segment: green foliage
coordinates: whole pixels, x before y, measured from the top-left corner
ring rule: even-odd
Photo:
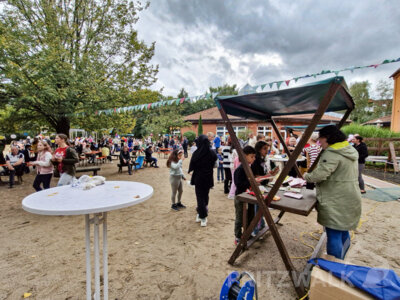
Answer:
[[[188,140],[189,144],[189,145],[193,143],[196,138],[196,133],[192,131],[188,131],[183,134]]]
[[[360,123],[366,122],[366,121],[370,120],[373,115],[372,112],[368,111],[370,109],[370,105],[367,103],[370,98],[369,93],[369,88],[370,84],[367,80],[362,82],[356,82],[350,86],[350,93],[354,100],[355,104],[355,108],[352,112],[350,116],[351,120]]]
[[[191,122],[185,122],[181,114],[181,106],[166,106],[158,109],[153,110],[149,111],[144,122],[144,135],[147,135],[151,133],[156,137],[160,134],[170,134],[173,130],[182,128],[183,127],[191,126]]]
[[[384,105],[376,107],[375,112],[374,110],[375,117],[380,117],[390,115],[392,112],[392,101],[386,101],[388,100],[392,100],[393,98],[393,81],[390,82],[381,80],[378,83],[376,90],[377,93],[379,98],[378,100],[387,102],[385,107]]]
[[[202,119],[201,115],[200,115],[198,123],[198,136],[202,135],[203,133]]]
[[[138,21],[138,12],[146,8],[148,4],[143,5],[138,1],[126,0],[104,1],[78,0],[42,1],[30,1],[14,0],[9,2],[0,13],[0,77],[3,83],[1,87],[2,91],[0,107],[6,103],[12,106],[16,113],[25,112],[19,116],[26,120],[34,120],[38,122],[45,122],[59,132],[68,133],[71,121],[74,121],[74,113],[83,111],[89,114],[101,109],[137,104],[130,96],[136,91],[149,86],[155,82],[158,69],[149,63],[154,53],[154,43],[148,46],[138,39],[134,24]]]
[[[221,96],[237,95],[239,90],[237,87],[237,85],[235,84],[231,86],[227,84],[225,84],[225,85],[214,88],[212,87],[209,88],[210,93],[214,93],[216,92]]]
[[[197,112],[205,110],[216,106],[215,101],[212,99],[202,99],[192,103],[186,102],[185,102],[181,105],[183,109],[182,110],[183,115],[188,115],[193,114]]]
[[[400,137],[400,133],[396,133],[387,129],[369,125],[361,125],[356,123],[344,126],[341,130],[347,135],[352,134],[358,134],[363,137],[366,138],[391,138]]]
[[[238,138],[244,141],[248,140],[250,133],[251,133],[253,132],[249,129],[244,129],[246,130],[242,130],[238,132]]]
[[[186,92],[184,88],[183,87],[180,91],[180,92],[177,96],[177,98],[187,98],[189,96],[187,92]]]

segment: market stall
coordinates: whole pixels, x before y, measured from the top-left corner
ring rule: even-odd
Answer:
[[[276,226],[285,211],[307,215],[316,204],[315,194],[311,193],[303,188],[301,192],[308,203],[301,200],[288,201],[283,196],[279,202],[271,203],[292,167],[297,168],[295,164],[302,150],[325,112],[346,111],[338,126],[342,126],[354,108],[354,103],[349,93],[343,77],[334,77],[325,80],[286,90],[236,96],[220,96],[215,99],[216,103],[236,149],[254,194],[254,199],[260,208],[251,222],[244,231],[241,239],[229,260],[229,264],[233,264],[240,254],[249,247],[248,242],[252,232],[263,215],[268,223],[268,229],[271,233],[277,246],[283,261],[299,297],[303,297],[306,293],[304,280],[299,280],[299,276],[307,275],[311,267],[307,265],[303,272],[296,271]],[[289,157],[287,162],[279,176],[266,195],[261,191],[249,166],[245,161],[245,157],[228,116],[229,115],[237,116],[269,122],[272,126]],[[305,130],[303,135],[293,152],[290,154],[273,118],[274,116],[303,114],[310,113],[314,115],[309,125]],[[268,208],[276,205],[281,211],[278,219],[274,221]],[[323,235],[315,250],[320,250],[326,235]],[[244,203],[250,199],[245,195],[241,195]],[[286,202],[286,205],[278,205],[280,201]],[[314,251],[313,256],[317,256],[319,251]],[[297,210],[293,206],[301,206]]]

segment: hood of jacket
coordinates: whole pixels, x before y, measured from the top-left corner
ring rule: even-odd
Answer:
[[[348,159],[353,161],[358,160],[359,155],[356,149],[352,146],[346,141],[342,142],[341,142],[330,145],[325,151],[329,151],[347,158]]]

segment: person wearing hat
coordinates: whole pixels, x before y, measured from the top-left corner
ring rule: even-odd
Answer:
[[[356,149],[349,144],[344,133],[339,130],[334,124],[323,128],[319,132],[319,141],[324,151],[321,155],[320,159],[315,169],[310,173],[303,174],[306,181],[316,183],[317,207],[318,215],[317,219],[318,223],[325,227],[327,238],[327,254],[335,256],[336,258],[343,259],[350,245],[350,236],[349,231],[357,229],[361,214],[361,196],[358,184],[358,153]]]

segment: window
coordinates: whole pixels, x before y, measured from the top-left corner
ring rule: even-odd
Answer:
[[[176,129],[178,130],[173,130],[172,132],[172,136],[180,136],[181,134],[181,133],[180,129]]]
[[[261,134],[267,137],[267,136],[271,137],[272,135],[272,129],[270,127],[266,126],[259,126],[257,130],[257,134]]]
[[[228,131],[225,126],[218,126],[216,129],[216,134],[220,136],[221,137],[226,136],[228,133],[229,135]],[[234,126],[233,128],[236,135],[237,135],[239,131],[243,131],[247,129],[246,128],[245,126]]]

